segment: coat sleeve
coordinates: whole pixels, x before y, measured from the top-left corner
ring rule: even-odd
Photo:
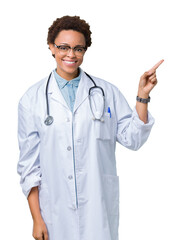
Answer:
[[[33,116],[30,109],[30,105],[31,104],[26,101],[24,102],[27,103],[23,105],[20,100],[18,107],[18,136],[19,148],[20,152],[19,159],[17,166],[17,171],[21,178],[20,179],[20,184],[22,188],[22,190],[27,198],[31,190],[31,188],[39,185],[41,180],[41,172],[39,158],[39,152],[40,140],[38,132],[35,126]]]
[[[148,120],[146,124],[142,121],[140,120],[136,110],[136,106],[132,111],[128,104],[126,100],[118,88],[117,94],[115,100],[116,115],[117,121],[117,126],[116,141],[118,142],[127,148],[131,149],[136,151],[137,150],[145,143],[149,136],[152,127],[154,123],[154,119],[148,111]]]

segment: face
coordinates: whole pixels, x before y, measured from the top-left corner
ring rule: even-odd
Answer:
[[[50,49],[53,55],[54,53],[57,64],[57,73],[63,78],[67,80],[70,80],[76,77],[78,73],[78,67],[82,64],[83,60],[83,54],[82,56],[78,55],[77,57],[76,52],[75,52],[71,49],[65,53],[61,51],[56,47],[52,44],[49,44]],[[55,40],[54,43],[58,46],[63,45],[67,45],[73,48],[77,46],[81,46],[85,47],[86,45],[85,38],[83,34],[79,32],[72,30],[62,30],[58,35]]]

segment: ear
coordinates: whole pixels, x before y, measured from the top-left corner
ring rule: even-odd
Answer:
[[[49,49],[51,50],[53,56],[54,54],[55,56],[55,47],[51,42],[49,45]]]

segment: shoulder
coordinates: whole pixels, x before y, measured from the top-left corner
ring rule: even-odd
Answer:
[[[26,108],[29,108],[37,98],[39,95],[45,92],[46,83],[47,79],[47,77],[46,77],[42,79],[31,86],[30,86],[22,96],[19,101],[19,105],[21,105]]]

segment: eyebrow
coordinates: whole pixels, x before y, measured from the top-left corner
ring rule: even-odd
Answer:
[[[62,45],[71,46],[69,44],[65,43],[60,43],[59,46]],[[86,47],[82,45],[81,45],[77,45],[74,47]]]

